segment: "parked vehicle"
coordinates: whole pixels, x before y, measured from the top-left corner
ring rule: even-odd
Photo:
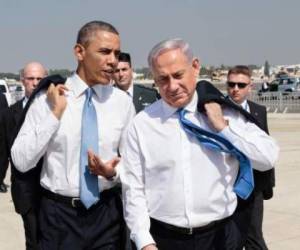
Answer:
[[[5,80],[0,80],[0,90],[6,97],[8,105],[11,105],[12,101],[12,99],[11,95],[9,91],[9,89]]]
[[[280,78],[279,80],[278,87],[278,91],[283,92],[291,92],[300,91],[300,78],[294,77],[290,77],[286,78]]]

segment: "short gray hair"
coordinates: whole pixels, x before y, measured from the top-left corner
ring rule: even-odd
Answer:
[[[184,54],[189,62],[191,63],[193,59],[193,53],[188,43],[183,40],[184,39],[178,38],[174,38],[176,39],[168,39],[161,42],[155,45],[150,52],[148,56],[148,64],[150,68],[151,71],[153,71],[153,63],[156,59],[158,56],[167,51],[172,50],[180,49]]]

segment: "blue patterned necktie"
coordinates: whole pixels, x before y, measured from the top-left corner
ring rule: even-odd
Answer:
[[[254,183],[252,167],[248,157],[239,150],[230,142],[226,139],[214,133],[205,130],[197,126],[188,120],[184,117],[187,111],[183,109],[178,109],[181,124],[186,132],[196,137],[201,144],[211,149],[227,153],[235,157],[239,162],[239,173],[234,185],[234,192],[241,198],[245,200],[249,197],[252,192],[254,187]]]
[[[98,145],[98,131],[97,116],[95,108],[92,101],[93,90],[89,87],[85,92],[86,97],[83,109],[82,117],[81,140],[80,165],[80,199],[84,205],[88,209],[99,200],[98,176],[91,174],[88,168],[88,149],[91,149],[95,154],[99,154]]]

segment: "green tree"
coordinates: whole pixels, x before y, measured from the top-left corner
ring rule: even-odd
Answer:
[[[60,75],[65,78],[71,75],[72,73],[73,72],[67,69],[50,69],[49,71],[49,75],[59,74]]]
[[[264,75],[268,77],[270,76],[270,66],[268,61],[266,59],[264,66]]]

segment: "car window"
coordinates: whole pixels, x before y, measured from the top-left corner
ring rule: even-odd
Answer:
[[[296,82],[294,81],[297,79],[292,78],[290,79],[288,79],[288,84],[292,84]]]

